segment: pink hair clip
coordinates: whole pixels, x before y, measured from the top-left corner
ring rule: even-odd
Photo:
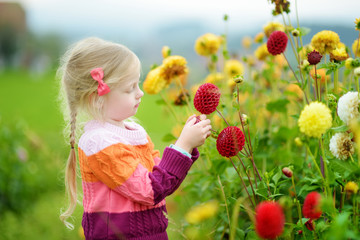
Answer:
[[[107,84],[103,81],[104,73],[102,69],[103,68],[93,68],[95,69],[91,70],[91,74],[92,78],[98,82],[98,87],[97,92],[98,90],[98,95],[101,96],[106,94],[110,92],[110,89]]]

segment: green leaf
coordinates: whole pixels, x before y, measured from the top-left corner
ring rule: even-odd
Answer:
[[[334,127],[330,129],[335,133],[342,132],[344,132],[350,129],[349,128],[347,125],[341,125],[343,126]]]
[[[266,108],[269,111],[273,113],[278,112],[282,113],[286,113],[287,111],[286,105],[289,103],[290,103],[288,99],[277,99],[279,100],[272,101],[267,103]]]

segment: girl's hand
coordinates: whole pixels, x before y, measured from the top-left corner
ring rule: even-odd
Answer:
[[[196,123],[197,120],[195,115],[193,115],[188,118],[180,135],[180,136],[175,144],[177,146],[181,148],[190,153],[192,152],[193,148],[199,147],[199,146],[203,145],[207,137],[211,135],[211,130],[210,132],[211,127],[210,120],[206,118],[206,115],[200,115],[200,122]]]

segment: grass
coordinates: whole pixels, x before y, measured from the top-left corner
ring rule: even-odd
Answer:
[[[37,201],[33,205],[31,209],[24,209],[24,215],[19,217],[7,212],[0,220],[0,239],[74,239],[81,239],[78,232],[81,222],[82,209],[79,205],[74,215],[75,231],[69,231],[63,226],[58,217],[61,208],[64,207],[63,175],[62,170],[66,162],[69,146],[65,143],[69,140],[63,138],[63,120],[57,100],[58,92],[58,84],[54,77],[53,73],[37,75],[24,71],[14,70],[8,70],[0,73],[0,117],[7,121],[2,122],[21,121],[25,123],[29,129],[37,134],[55,158],[48,160],[53,161],[54,167],[59,168],[59,175],[54,177],[58,179],[59,190],[45,194]],[[170,132],[175,122],[167,112],[164,112],[162,107],[156,104],[159,96],[153,96],[145,95],[136,116],[139,120],[141,124],[147,131],[154,143],[156,148],[161,151],[170,143],[162,142],[163,136]],[[168,202],[174,207],[169,206],[169,213],[177,216],[176,207],[171,197]],[[177,234],[169,230],[170,239],[177,239]],[[41,166],[37,166],[41,170]]]

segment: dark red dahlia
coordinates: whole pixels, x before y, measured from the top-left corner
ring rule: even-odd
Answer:
[[[282,234],[284,228],[285,220],[285,216],[281,207],[278,203],[274,202],[266,201],[260,203],[256,208],[255,219],[256,217],[255,228],[256,232],[261,238],[270,239],[274,239]]]
[[[245,143],[245,137],[243,133],[238,127],[234,126],[230,126],[222,130],[220,134],[218,136],[216,145],[217,149],[220,154],[221,155],[225,157],[231,157],[237,155],[238,152],[241,151]]]
[[[322,56],[318,51],[314,50],[312,52],[308,53],[307,58],[308,56],[308,62],[311,64],[309,65],[314,65],[318,64],[321,60]]]
[[[302,211],[305,218],[309,218],[313,220],[317,219],[321,216],[322,212],[320,208],[320,204],[321,196],[318,192],[310,192],[306,197],[304,202]]]
[[[275,56],[276,55],[283,53],[285,50],[287,45],[288,39],[287,35],[284,32],[280,31],[274,31],[269,37],[267,42],[267,46],[269,53]]]
[[[200,113],[205,114],[209,114],[215,111],[217,106],[218,106],[221,94],[219,88],[215,85],[211,83],[205,83],[199,87],[195,95],[194,100],[194,105],[195,107]]]

